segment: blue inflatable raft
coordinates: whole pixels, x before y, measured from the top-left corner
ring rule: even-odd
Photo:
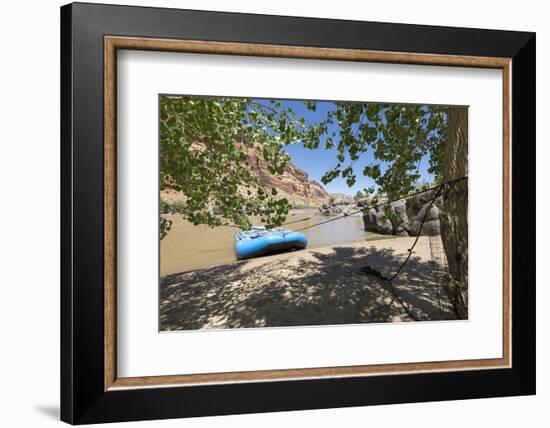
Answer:
[[[239,260],[256,257],[276,252],[304,249],[307,245],[308,241],[304,234],[281,228],[273,229],[267,229],[262,226],[253,226],[249,231],[240,231],[234,235],[234,245],[237,258]]]

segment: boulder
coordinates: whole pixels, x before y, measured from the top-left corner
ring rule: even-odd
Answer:
[[[371,203],[371,198],[367,197],[365,197],[356,200],[356,204],[360,207],[364,207],[370,205]]]
[[[342,211],[342,214],[346,216],[361,216],[362,214],[361,209],[356,205],[348,205],[350,206],[345,206]]]
[[[377,233],[384,234],[393,234],[393,227],[391,221],[386,217],[382,206],[377,208],[371,208],[367,213],[363,214],[363,219],[365,230]]]
[[[392,214],[390,218],[393,228],[393,234],[401,236],[409,236],[408,229],[409,231],[409,221],[407,211],[406,200],[401,200],[391,204],[391,208]]]
[[[350,205],[355,204],[355,201],[353,197],[345,195],[336,195],[330,202],[331,205],[337,205],[335,206],[342,205]]]
[[[322,214],[327,216],[346,215],[354,215],[355,211],[359,210],[354,198],[350,196],[342,194],[332,194],[329,202],[322,204],[319,210]]]
[[[426,202],[424,205],[412,219],[410,225],[410,235],[416,235],[419,233],[421,225],[422,225],[421,236],[433,236],[440,235],[440,223],[439,216],[440,212],[438,207],[434,204],[430,207],[430,202]],[[425,215],[426,216],[423,226],[422,223]],[[428,208],[429,210],[426,215]]]
[[[393,234],[393,226],[391,220],[387,218],[383,207],[379,207],[376,214],[376,218],[377,232],[381,234]]]
[[[426,219],[422,227],[422,231],[421,235],[428,236],[440,235],[439,208],[433,204],[428,212],[431,200],[425,196],[421,198],[414,198],[398,201],[391,203],[388,215],[386,210],[388,210],[387,206],[380,206],[376,208],[371,208],[367,213],[363,214],[364,230],[382,234],[389,234],[401,236],[416,236],[420,230],[420,226],[427,211]],[[384,198],[380,202],[384,203]]]
[[[342,206],[328,206],[328,207],[321,211],[323,215],[330,216],[336,216],[342,214],[343,210]]]
[[[363,214],[363,217],[364,227],[366,231],[376,231],[377,228],[376,217],[377,212],[375,208],[371,208],[367,212]]]

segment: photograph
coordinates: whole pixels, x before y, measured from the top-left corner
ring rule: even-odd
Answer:
[[[345,101],[159,94],[159,328],[160,332],[196,330],[341,325],[427,321],[468,320],[468,106]]]
[[[317,426],[387,424],[389,408],[393,424],[468,426],[489,415],[506,427],[521,425],[525,415],[541,416],[543,399],[536,385],[549,377],[537,367],[539,317],[536,245],[547,242],[536,230],[537,163],[537,126],[537,72],[543,15],[518,6],[495,13],[494,7],[456,8],[450,13],[436,3],[422,7],[398,0],[399,5],[371,4],[265,4],[160,4],[70,3],[50,10],[39,1],[34,12],[8,22],[9,31],[24,40],[6,46],[20,53],[8,70],[12,133],[5,146],[21,152],[6,155],[8,200],[6,232],[14,237],[8,253],[22,255],[22,264],[9,263],[7,330],[17,344],[8,356],[21,361],[52,344],[57,348],[27,367],[9,363],[8,388],[29,399],[13,406],[7,426],[42,426],[42,420],[80,425],[117,422],[181,425],[180,417],[200,424]],[[21,281],[30,268],[41,275],[33,286]],[[44,104],[37,115],[27,114],[29,100]],[[34,383],[29,394],[20,374],[45,381]],[[38,27],[39,37],[15,27]],[[37,64],[50,64],[34,77]],[[41,48],[49,35],[53,49]],[[38,331],[30,341],[20,333]],[[59,149],[50,147],[58,133]],[[53,293],[47,283],[60,284]],[[41,246],[36,238],[48,233]],[[29,97],[20,90],[30,85]],[[58,216],[57,227],[47,225]]]

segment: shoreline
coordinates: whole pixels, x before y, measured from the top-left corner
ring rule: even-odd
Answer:
[[[367,265],[390,277],[406,257],[415,238],[389,236],[388,238],[309,249],[195,269],[162,277],[160,281],[160,322],[162,331],[238,328],[243,327],[273,327],[407,321],[413,321],[407,310],[411,310],[418,320],[455,319],[449,305],[441,305],[441,287],[434,272],[428,237],[421,237],[408,263],[392,286],[378,277],[361,274],[358,269]]]
[[[213,228],[203,225],[196,226],[176,215],[170,218],[173,222],[169,233],[160,243],[160,277],[201,268],[212,267],[236,261],[234,246],[234,235],[238,228],[226,226]],[[326,224],[322,224],[312,228],[308,228],[304,233],[308,240],[308,249],[314,249],[331,245],[339,245],[351,242],[360,242],[393,237],[389,235],[381,235],[364,230],[364,223],[362,217],[346,216]],[[292,230],[299,230],[303,227],[308,227],[332,218],[324,216],[313,210],[304,209],[291,211],[287,221],[291,223],[288,228]],[[251,223],[260,225],[261,221],[257,218],[253,218]]]
[[[326,250],[340,247],[357,246],[364,245],[371,242],[391,240],[401,238],[394,235],[381,235],[373,233],[372,238],[367,237],[364,241],[350,242],[350,243],[308,248],[301,250],[278,253],[279,254],[270,254],[263,256],[242,260],[227,261],[219,263],[201,266],[193,267],[177,272],[164,275],[160,277],[161,281],[168,279],[170,277],[213,268],[227,267],[233,265],[243,264],[255,261],[259,261],[258,264],[262,265],[261,261],[269,262],[274,258],[278,257],[283,259],[287,257],[299,256],[303,253],[319,251],[326,251]]]

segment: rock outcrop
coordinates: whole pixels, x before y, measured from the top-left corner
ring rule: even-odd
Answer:
[[[413,218],[411,222],[410,229],[410,235],[417,235],[422,227],[421,235],[432,236],[440,235],[440,226],[439,215],[440,211],[438,207],[434,204],[425,215],[431,202],[427,202]],[[426,217],[422,226],[422,221],[426,214]]]
[[[390,213],[391,211],[390,219],[392,226],[393,230],[393,234],[400,236],[408,236],[409,227],[410,227],[406,204],[406,200],[401,200],[391,204]]]
[[[377,233],[384,234],[393,234],[393,226],[390,218],[386,216],[385,206],[379,206],[375,208],[373,207],[363,214],[363,219],[365,227],[365,230],[370,231]],[[378,203],[382,203],[386,200],[382,198],[378,200]],[[391,205],[387,208],[390,210],[392,209]]]
[[[307,173],[292,163],[288,162],[282,174],[276,175],[269,172],[267,163],[257,148],[249,148],[246,161],[251,170],[257,177],[264,188],[270,192],[273,187],[277,192],[277,198],[286,198],[293,206],[299,206],[316,208],[330,201],[331,197],[319,183],[309,178]],[[161,199],[169,203],[185,202],[185,196],[180,192],[168,190],[161,191]],[[204,144],[199,143],[195,143],[191,146],[193,150],[205,150]],[[219,211],[216,207],[212,207],[213,213],[216,215]]]
[[[355,215],[361,215],[360,208],[356,200],[351,196],[339,193],[330,194],[330,200],[320,206],[319,210],[323,215],[330,216],[335,216],[342,215],[346,216]]]
[[[339,193],[329,194],[318,182],[311,180],[306,172],[289,161],[281,175],[275,175],[269,172],[268,165],[257,148],[250,148],[248,152],[247,163],[262,185],[267,189],[276,188],[278,198],[286,198],[292,205],[307,207],[318,207],[321,214],[328,216],[346,216],[353,215],[362,216],[365,230],[387,235],[414,236],[419,232],[422,221],[431,201],[433,195],[429,193],[423,193],[411,198],[393,203],[388,206],[380,206],[368,209],[373,201],[371,197],[364,197],[357,200],[351,196]],[[430,209],[422,227],[421,235],[440,235],[439,208],[434,204]],[[168,203],[177,203],[186,200],[180,192],[166,190],[161,193],[161,199]],[[204,149],[202,144],[196,143],[194,149],[199,150]],[[212,210],[215,214],[219,213],[219,209],[213,205]],[[384,202],[385,198],[379,197],[377,203]]]
[[[258,177],[263,186],[268,189],[275,188],[280,198],[286,198],[292,205],[300,205],[310,207],[318,207],[330,201],[331,197],[320,184],[309,178],[307,173],[290,162],[285,167],[283,174],[277,175],[271,174],[268,169],[268,165],[261,155],[258,149],[253,148],[248,151],[248,163],[253,171]]]
[[[431,202],[431,195],[427,194],[422,194],[415,197],[370,209],[363,214],[363,219],[365,230],[381,234],[404,236],[416,236],[421,228],[421,235],[426,236],[434,236],[440,234],[439,209],[434,203],[426,214]],[[386,199],[380,198],[378,203],[383,203]],[[425,215],[426,217],[422,226],[422,223]]]

